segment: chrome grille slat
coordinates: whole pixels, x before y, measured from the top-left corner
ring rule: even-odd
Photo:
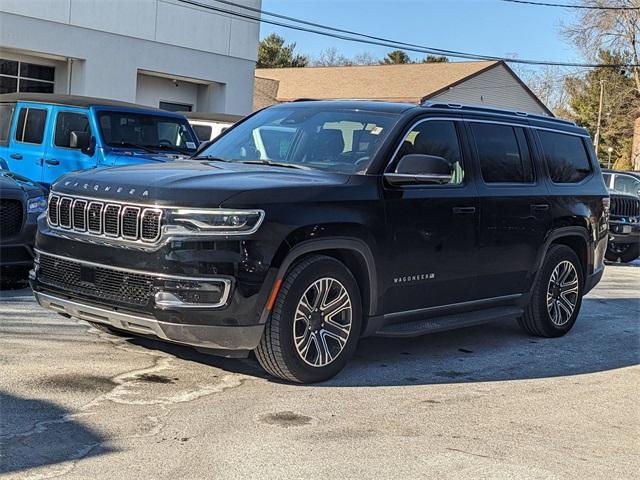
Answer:
[[[636,217],[640,216],[640,200],[631,198],[627,198],[611,197],[611,205],[610,214],[615,216],[630,217]]]
[[[53,229],[61,229],[65,231],[75,232],[90,236],[119,240],[136,243],[152,244],[158,241],[161,235],[163,210],[159,208],[146,208],[142,205],[129,205],[125,203],[113,202],[106,203],[86,197],[75,198],[70,196],[51,194],[47,215],[49,226]]]

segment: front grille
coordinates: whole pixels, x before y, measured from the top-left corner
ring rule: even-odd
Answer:
[[[115,203],[106,204],[102,202],[66,196],[52,195],[49,202],[48,217],[50,226],[96,236],[106,236],[111,238],[150,243],[156,242],[160,237],[162,225],[162,210],[154,208],[144,208],[137,206]]]
[[[618,197],[612,196],[611,201],[610,214],[614,216],[631,217],[636,217],[640,216],[640,199]]]
[[[147,306],[154,293],[154,276],[134,273],[96,266],[88,266],[82,263],[50,256],[45,254],[39,254],[38,280],[42,283],[70,293],[99,300],[106,300],[134,306]]]
[[[17,234],[21,229],[23,221],[23,205],[20,200],[10,199],[0,199],[0,237],[6,237]]]

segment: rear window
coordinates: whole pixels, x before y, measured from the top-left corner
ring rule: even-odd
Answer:
[[[191,126],[195,132],[197,137],[200,142],[204,142],[210,140],[212,132],[212,127],[207,125],[200,125],[196,124]]]
[[[4,145],[8,144],[10,133],[11,123],[13,115],[15,108],[15,104],[0,104],[0,144]]]
[[[587,177],[592,171],[592,169],[584,142],[583,138],[578,136],[546,131],[538,131],[543,148],[544,154],[551,178],[554,183],[578,183]]]
[[[47,111],[43,109],[31,108],[22,108],[19,114],[15,137],[16,141],[35,144],[41,144],[43,140],[45,127],[46,123]]]
[[[478,123],[471,125],[480,161],[483,180],[487,183],[532,183],[534,179],[532,162],[526,138],[522,128],[493,124],[484,124]]]

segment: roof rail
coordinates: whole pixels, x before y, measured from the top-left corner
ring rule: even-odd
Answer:
[[[464,110],[482,113],[495,113],[536,119],[539,120],[555,122],[575,126],[575,122],[550,116],[519,111],[510,110],[497,107],[491,107],[480,105],[473,105],[450,103],[444,103],[432,102],[427,100],[419,104],[423,107],[432,108]]]

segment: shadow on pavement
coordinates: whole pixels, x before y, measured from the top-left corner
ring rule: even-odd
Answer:
[[[325,387],[418,385],[433,384],[497,381],[542,378],[585,374],[632,366],[640,363],[640,325],[637,320],[640,313],[640,298],[602,299],[585,298],[577,324],[567,336],[559,338],[540,338],[526,335],[515,322],[497,323],[406,339],[388,338],[365,338],[360,341],[355,357],[337,377],[316,386]],[[128,341],[147,348],[161,350],[183,359],[213,366],[228,371],[277,381],[262,371],[254,357],[244,360],[219,358],[199,353],[191,348],[168,344],[145,338],[132,338]]]
[[[0,391],[0,474],[24,470],[37,467],[56,465],[65,462],[71,462],[89,456],[101,455],[111,451],[99,444],[104,440],[101,435],[70,416],[68,411],[53,403],[46,401],[18,397]]]

